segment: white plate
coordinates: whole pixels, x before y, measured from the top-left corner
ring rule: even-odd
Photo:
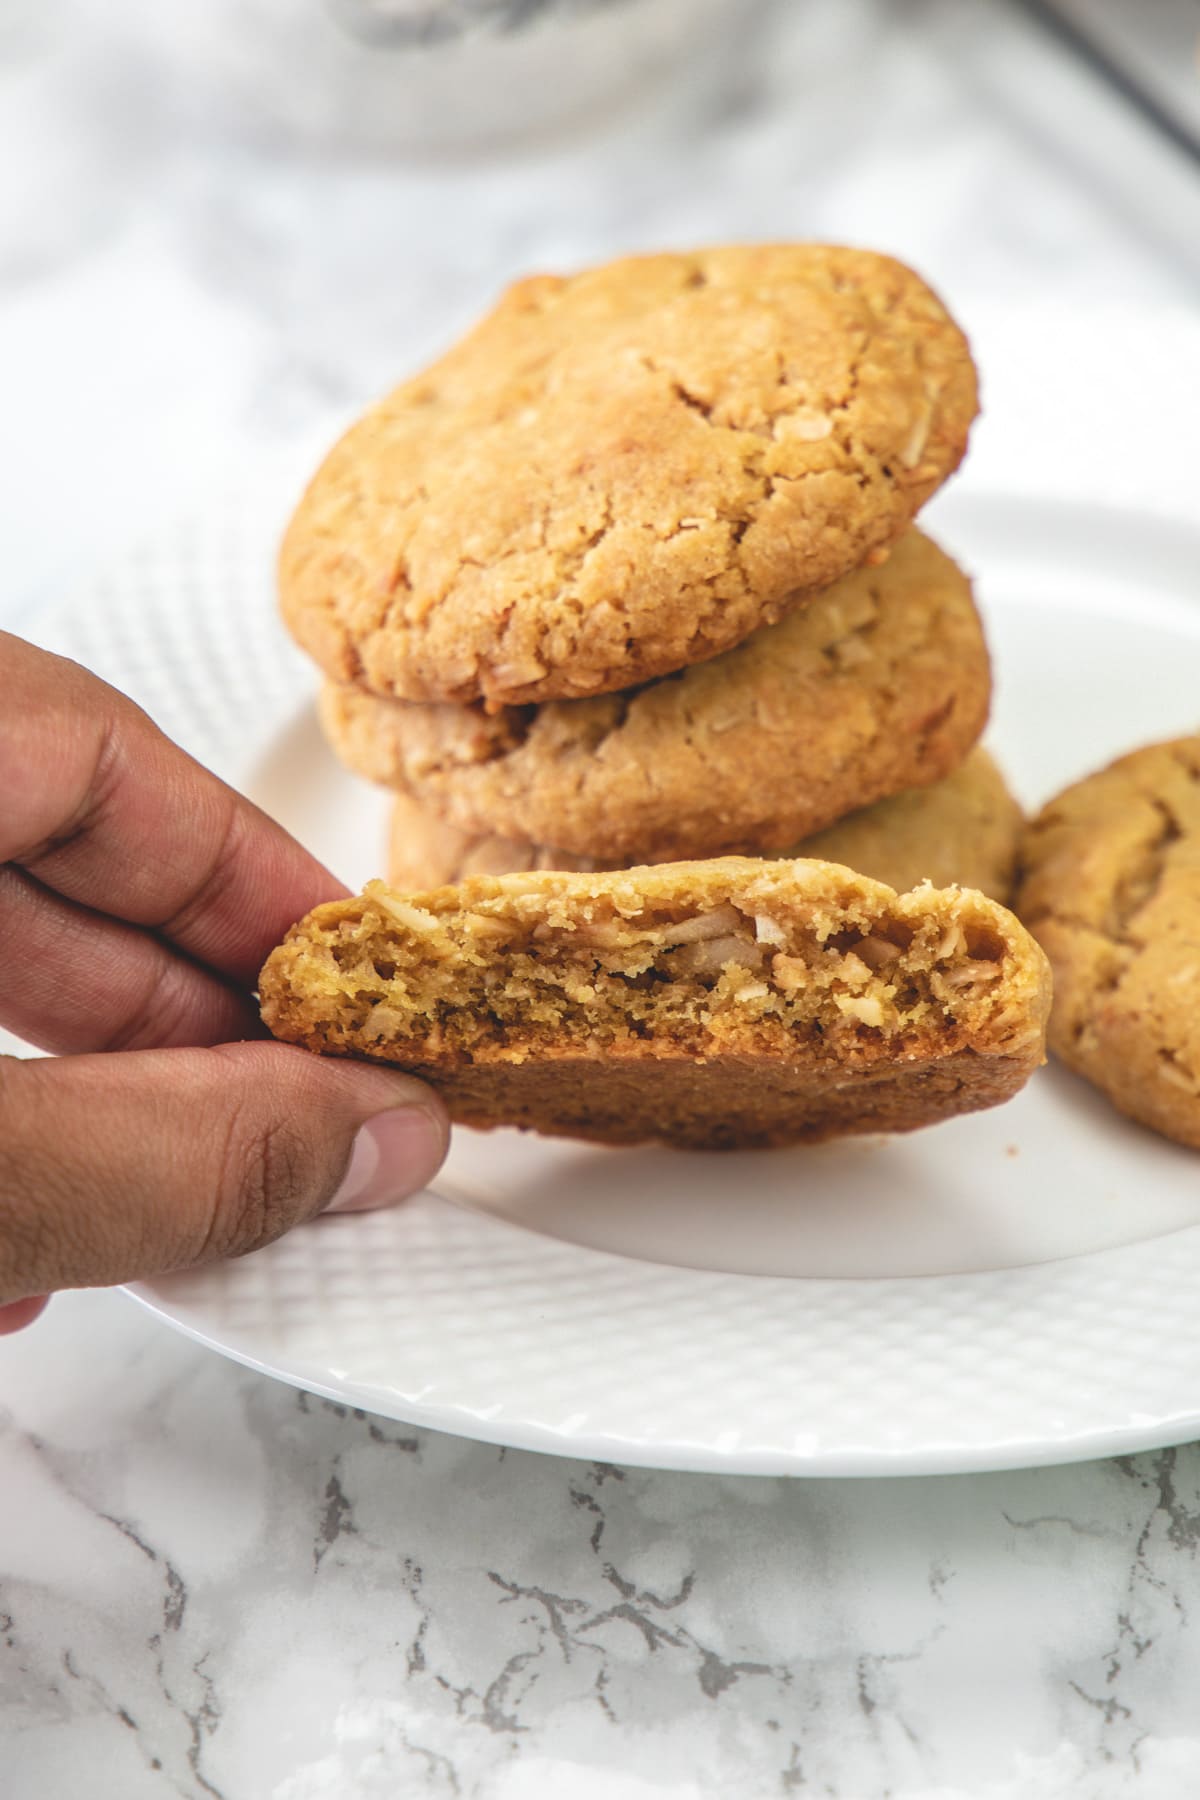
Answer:
[[[658,1150],[616,1151],[461,1131],[435,1191],[388,1215],[320,1222],[243,1261],[140,1286],[136,1296],[180,1329],[257,1368],[371,1411],[517,1446],[668,1467],[819,1474],[890,1474],[992,1468],[1123,1451],[1200,1435],[1200,1166],[1192,1155],[1123,1121],[1073,1077],[1049,1069],[1008,1107],[909,1137],[782,1152],[701,1157]],[[1028,803],[1137,742],[1195,728],[1200,710],[1200,544],[1184,369],[1200,369],[1200,332],[1178,320],[1077,322],[1044,314],[976,323],[991,410],[964,477],[928,511],[936,533],[975,572],[996,658],[997,696],[991,742]],[[313,676],[274,623],[269,565],[281,498],[276,484],[158,538],[65,616],[53,638],[134,692],[175,736],[252,794],[354,884],[379,870],[386,800],[345,775],[323,749],[310,716]]]

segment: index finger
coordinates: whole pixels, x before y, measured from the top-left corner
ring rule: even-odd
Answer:
[[[170,741],[132,701],[68,660],[41,651],[6,633],[0,633],[0,691],[6,695],[0,729],[0,862],[14,862],[68,900],[155,932],[189,956],[245,986],[252,987],[264,958],[295,920],[323,900],[345,894],[346,889],[281,827]]]

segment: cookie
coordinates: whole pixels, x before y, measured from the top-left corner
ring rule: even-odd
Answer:
[[[1200,735],[1138,749],[1058,794],[1032,822],[1023,843],[1017,908],[1048,954],[1055,976],[1055,998],[1048,1038],[1057,1057],[1104,1092],[1121,1112],[1182,1143],[1200,1148]]]
[[[385,1060],[433,1082],[459,1122],[482,1127],[509,1125],[616,1144],[656,1140],[697,1148],[768,1146],[867,1131],[905,1131],[1010,1098],[1042,1059],[1050,987],[1044,955],[1014,917],[977,893],[923,888],[903,896],[834,864],[730,858],[598,874],[547,872],[474,879],[407,899],[374,882],[361,897],[324,904],[293,928],[259,977],[263,1018],[275,1036],[315,1051]]]
[[[910,790],[850,815],[785,854],[842,864],[903,892],[927,880],[937,888],[954,884],[977,889],[1004,904],[1009,898],[1024,815],[992,758],[978,747],[953,774],[927,788]],[[478,874],[496,874],[541,869],[595,870],[602,864],[547,847],[524,845],[503,838],[466,835],[405,794],[394,800],[390,832],[389,882],[402,892],[433,887]]]
[[[297,639],[332,679],[398,698],[519,704],[617,690],[721,653],[890,543],[961,460],[977,405],[975,374],[965,339],[932,291],[905,266],[867,251],[795,244],[633,257],[569,276],[520,281],[461,343],[370,411],[334,449],[310,485],[285,535],[280,566],[282,611]]]
[[[991,697],[987,645],[966,577],[932,541],[915,530],[907,533],[884,566],[856,571],[805,607],[714,660],[625,693],[487,714],[482,708],[383,701],[350,688],[327,688],[321,703],[322,725],[339,755],[359,773],[410,792],[458,828],[616,862],[783,851],[847,813],[894,793],[936,781],[958,766],[983,730]]]

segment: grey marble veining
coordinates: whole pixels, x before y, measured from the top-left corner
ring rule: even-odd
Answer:
[[[370,1800],[412,1795],[488,1800],[733,1800],[812,1794],[840,1800],[1193,1800],[1200,1788],[1200,1452],[1194,1447],[1079,1468],[909,1482],[808,1484],[616,1470],[482,1447],[357,1416],[270,1383],[171,1335],[117,1295],[61,1299],[34,1331],[0,1344],[0,1795],[5,1800]],[[466,321],[510,274],[632,247],[762,235],[824,235],[878,244],[918,262],[968,318],[974,298],[1115,295],[1149,303],[1194,303],[1198,268],[1179,167],[998,0],[777,1],[707,101],[642,112],[568,144],[431,165],[317,157],[219,130],[142,0],[45,0],[0,46],[0,379],[10,431],[0,436],[6,556],[0,623],[19,622],[229,465],[311,440]]]
[[[1073,1468],[921,1481],[807,1483],[632,1471],[494,1449],[377,1421],[264,1380],[173,1337],[117,1295],[62,1299],[39,1331],[0,1346],[0,1686],[5,1800],[78,1793],[105,1800],[358,1796],[580,1796],[580,1800],[811,1795],[1043,1800],[1060,1794],[1186,1796],[1200,1783],[1194,1697],[1200,1686],[1200,1454],[1195,1447]]]

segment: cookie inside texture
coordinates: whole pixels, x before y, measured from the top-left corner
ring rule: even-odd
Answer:
[[[1013,916],[974,891],[925,889],[903,895],[833,864],[729,858],[601,875],[557,873],[483,877],[409,898],[373,882],[361,897],[317,908],[272,954],[261,977],[262,1016],[275,1035],[321,1052],[379,1058],[423,1075],[442,1089],[456,1118],[474,1124],[514,1123],[612,1142],[666,1141],[714,1147],[799,1141],[855,1130],[906,1129],[1009,1097],[1041,1060],[1049,999],[1045,959]]]

